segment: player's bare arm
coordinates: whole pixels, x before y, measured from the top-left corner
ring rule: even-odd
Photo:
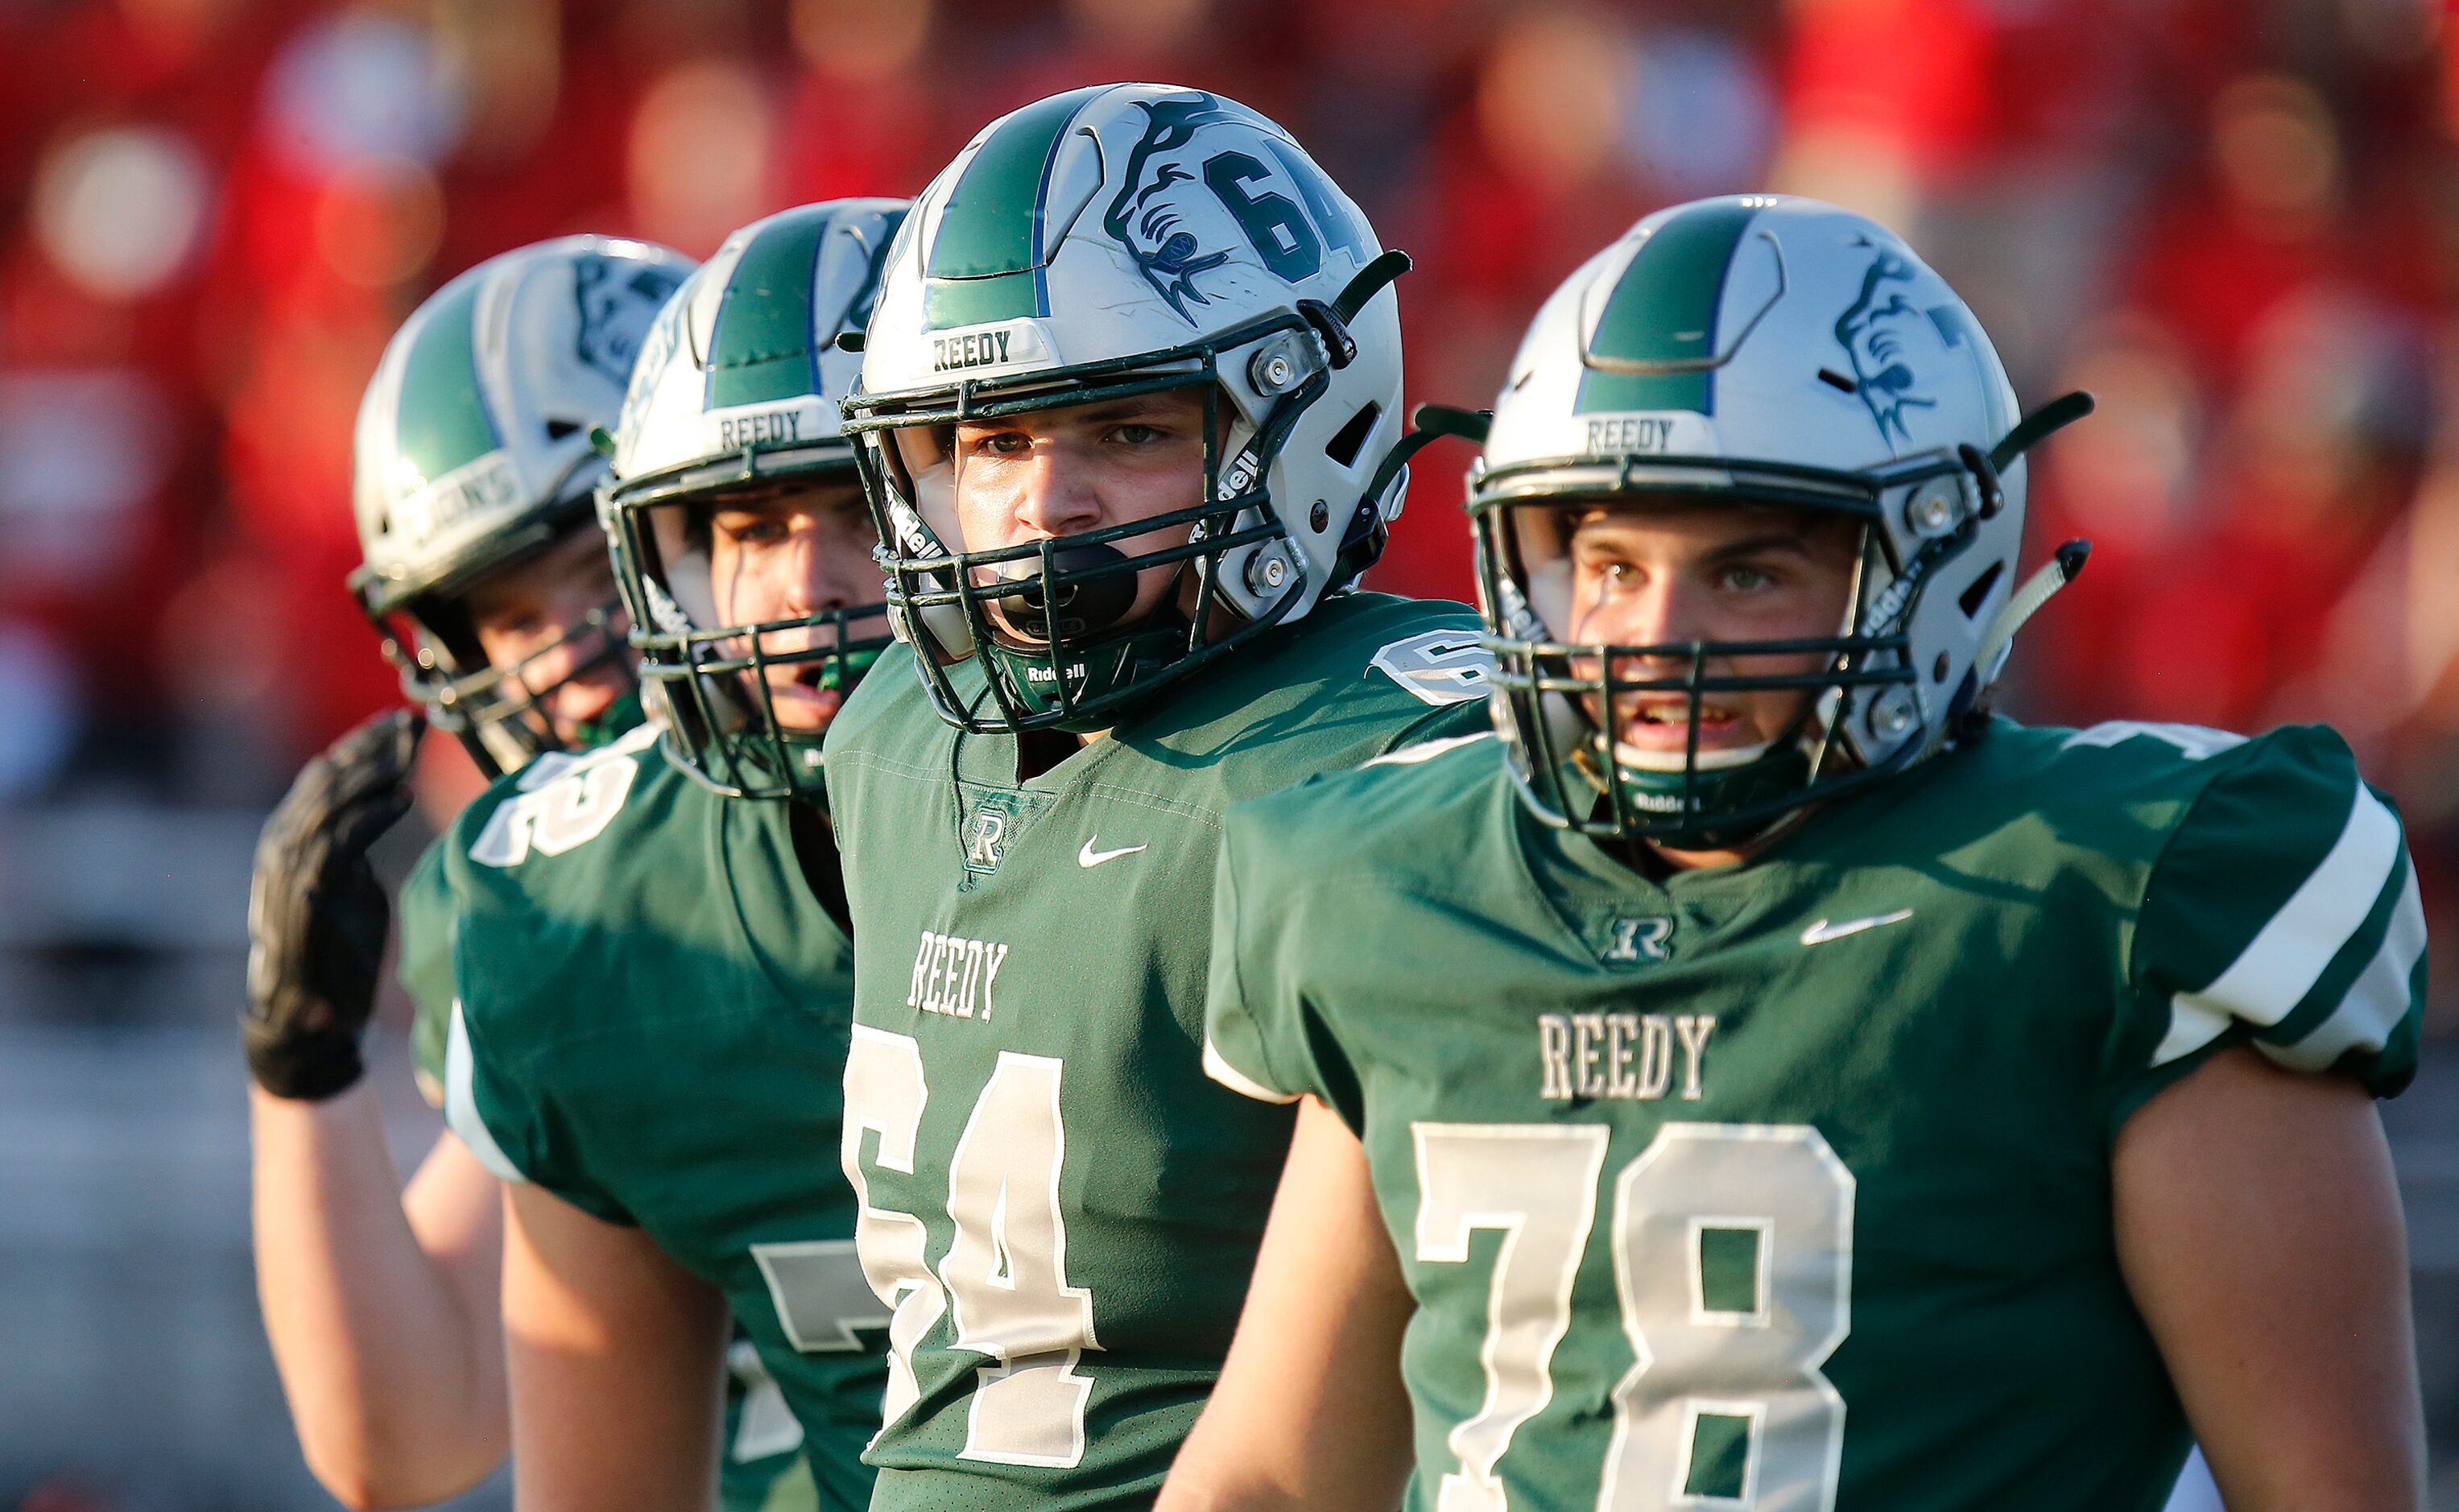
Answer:
[[[515,1405],[512,1421],[515,1501],[524,1512],[683,1512],[714,1504],[726,1315],[725,1298],[666,1257],[641,1230],[599,1221],[530,1184],[508,1186],[502,1322]]]
[[[2404,1218],[2379,1117],[2362,1087],[2280,1069],[2247,1049],[2223,1052],[2144,1105],[2120,1131],[2111,1164],[2117,1246],[2130,1291],[2151,1328],[2231,1512],[2394,1512],[2421,1506],[2425,1457]]]
[[[390,914],[365,859],[368,846],[408,808],[406,779],[420,723],[407,714],[380,716],[310,765],[268,827],[259,852],[247,1043],[257,1079],[250,1091],[254,1242],[260,1304],[307,1464],[339,1501],[355,1507],[420,1505],[472,1486],[499,1461],[507,1442],[495,1299],[499,1247],[495,1182],[446,1135],[404,1194],[373,1088],[365,1082],[358,1048]]]
[[[1409,1403],[1398,1371],[1401,1337],[1414,1307],[1378,1212],[1363,1148],[1337,1116],[1316,1100],[1306,1098],[1224,1374],[1171,1469],[1157,1512],[1293,1512],[1304,1508],[1379,1508],[1398,1505],[1412,1461]]]
[[[337,1500],[351,1507],[421,1506],[473,1486],[497,1465],[509,1443],[497,1304],[501,1200],[497,1182],[449,1134],[439,1139],[404,1190],[389,1150],[375,1092],[365,1084],[315,1104],[251,1091],[256,1269],[265,1326],[307,1464]]]

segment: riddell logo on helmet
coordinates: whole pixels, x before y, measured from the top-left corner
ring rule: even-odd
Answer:
[[[1220,476],[1218,497],[1232,498],[1245,494],[1255,482],[1259,467],[1259,461],[1251,446],[1241,452]]]

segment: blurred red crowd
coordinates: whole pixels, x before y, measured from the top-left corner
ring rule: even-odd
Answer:
[[[1911,235],[1981,311],[2028,402],[2089,386],[2103,411],[2049,447],[2035,480],[2036,550],[2078,534],[2099,543],[2084,581],[2040,621],[2019,662],[2018,707],[2047,719],[2127,717],[2247,728],[2317,716],[2342,724],[2447,861],[2459,812],[2459,408],[2449,287],[2459,260],[2449,0],[0,0],[0,799],[94,780],[139,782],[175,797],[247,798],[391,690],[340,582],[356,558],[347,501],[350,416],[392,326],[442,278],[505,247],[576,229],[644,236],[703,256],[733,226],[787,203],[848,194],[912,193],[985,120],[1041,94],[1090,80],[1154,76],[1228,92],[1288,124],[1419,265],[1402,284],[1413,397],[1483,403],[1537,302],[1571,267],[1650,207],[1701,194],[1774,186],[1850,202]],[[1469,591],[1454,453],[1426,460],[1379,581],[1408,592]]]

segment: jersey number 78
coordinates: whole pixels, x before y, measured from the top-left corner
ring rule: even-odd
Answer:
[[[1622,1326],[1636,1361],[1611,1390],[1614,1424],[1595,1502],[1598,1512],[1648,1512],[1694,1507],[1826,1512],[1835,1505],[1846,1404],[1818,1369],[1848,1334],[1855,1178],[1811,1126],[1671,1123],[1615,1178],[1608,1239]],[[1516,1432],[1552,1399],[1551,1360],[1571,1321],[1574,1282],[1591,1236],[1609,1133],[1602,1124],[1413,1124],[1419,1203],[1414,1236],[1419,1265],[1466,1263],[1474,1230],[1499,1228],[1481,1357],[1486,1387],[1482,1409],[1451,1429],[1447,1442],[1460,1467],[1441,1478],[1438,1512],[1505,1512],[1511,1503],[1498,1467]]]

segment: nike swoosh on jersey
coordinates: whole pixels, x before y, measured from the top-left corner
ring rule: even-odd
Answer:
[[[1144,844],[1105,850],[1097,850],[1095,847],[1098,837],[1088,837],[1077,857],[1080,867],[1090,869],[1122,856],[1145,850],[1147,847]]]
[[[1852,920],[1831,926],[1823,917],[1804,929],[1799,937],[1802,945],[1811,946],[1911,918],[1914,912],[1908,908],[1892,913]]]

